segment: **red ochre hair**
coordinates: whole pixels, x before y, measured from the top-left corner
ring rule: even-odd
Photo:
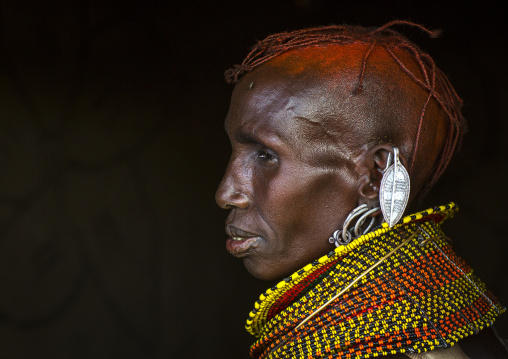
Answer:
[[[440,30],[430,30],[421,25],[406,21],[396,20],[375,29],[357,26],[341,25],[335,25],[311,28],[288,32],[283,32],[269,36],[255,45],[241,64],[233,67],[225,72],[225,78],[228,83],[236,83],[242,75],[256,68],[287,51],[326,44],[365,44],[369,45],[363,59],[360,72],[358,76],[358,85],[354,94],[361,93],[363,88],[363,79],[370,54],[376,45],[384,48],[394,61],[411,79],[428,92],[428,96],[422,105],[414,147],[409,170],[410,174],[414,164],[426,109],[431,99],[435,100],[445,112],[449,120],[449,128],[441,155],[436,162],[433,172],[424,187],[428,189],[435,183],[445,170],[449,163],[451,158],[462,138],[466,125],[466,121],[461,112],[462,102],[447,78],[435,64],[432,58],[405,37],[392,29],[392,25],[410,25],[420,29],[432,38],[440,36]],[[394,49],[400,49],[410,54],[420,69],[423,76],[418,76],[409,69],[395,54]]]

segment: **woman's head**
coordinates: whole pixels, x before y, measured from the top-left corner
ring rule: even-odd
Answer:
[[[432,184],[445,166],[455,143],[460,113],[456,108],[460,101],[451,91],[448,83],[423,54],[412,52],[392,39],[393,35],[390,29],[373,36],[373,31],[360,28],[339,28],[334,30],[328,27],[316,32],[275,35],[257,45],[260,55],[249,55],[251,60],[229,72],[228,78],[237,81],[225,125],[233,147],[233,153],[224,178],[217,191],[217,203],[230,211],[226,224],[229,252],[244,259],[245,266],[254,276],[264,279],[277,279],[289,274],[334,248],[327,240],[343,222],[349,212],[358,205],[366,203],[371,207],[377,207],[379,186],[388,155],[395,146],[399,148],[402,161],[410,171],[413,191],[411,199],[427,184]],[[301,44],[310,39],[310,44],[288,48],[277,52],[272,49],[288,42]],[[323,37],[333,33],[338,41],[324,41]]]

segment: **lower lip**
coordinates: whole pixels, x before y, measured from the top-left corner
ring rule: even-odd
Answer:
[[[240,240],[235,240],[229,237],[226,242],[226,246],[228,251],[233,255],[238,257],[246,254],[257,247],[259,242],[262,239],[259,237],[255,237],[247,238]]]

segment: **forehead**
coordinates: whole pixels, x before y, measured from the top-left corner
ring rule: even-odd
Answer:
[[[335,56],[327,56],[322,48],[311,48],[303,50],[293,51],[283,54],[243,76],[234,88],[230,109],[226,121],[226,127],[231,125],[240,126],[254,130],[264,126],[269,126],[277,130],[298,130],[301,134],[305,129],[320,134],[324,132],[336,132],[338,126],[345,124],[347,119],[357,115],[359,107],[353,103],[359,101],[353,97],[354,87],[358,78],[357,66],[351,66],[357,56],[356,51],[334,52]],[[301,125],[297,129],[295,122]],[[355,111],[350,110],[353,106]]]
[[[316,126],[320,127],[324,126],[320,120],[323,116],[323,111],[327,111],[327,107],[321,103],[322,84],[311,84],[291,75],[282,76],[273,71],[264,71],[260,69],[245,76],[236,86],[234,90],[228,115],[226,119],[226,129],[247,132],[256,134],[261,133],[265,134],[270,133],[288,142],[305,135]]]
[[[263,66],[242,77],[234,89],[229,112],[226,119],[225,127],[233,142],[246,137],[260,139],[259,142],[282,143],[285,151],[289,151],[308,163],[324,164],[331,165],[342,159],[349,145],[348,138],[348,129],[342,126],[341,114],[338,110],[348,99],[337,100],[337,92],[345,92],[343,85],[332,88],[330,83],[307,73],[287,73],[284,68],[275,66]]]

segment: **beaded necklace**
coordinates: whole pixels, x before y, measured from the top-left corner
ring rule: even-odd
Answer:
[[[442,222],[459,211],[454,202],[446,206],[435,207],[406,217],[391,229],[385,223],[378,229],[356,239],[347,245],[341,246],[298,271],[261,295],[247,321],[246,329],[259,339],[251,346],[251,357],[260,358],[366,358],[399,353],[417,353],[453,345],[460,339],[478,332],[491,324],[505,309],[472,272],[471,268],[452,251],[449,238],[445,237],[440,227]]]

